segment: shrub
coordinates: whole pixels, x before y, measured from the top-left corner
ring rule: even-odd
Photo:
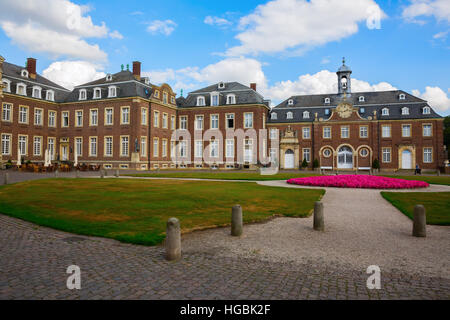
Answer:
[[[306,168],[308,165],[308,161],[307,163],[306,159],[304,159],[301,165],[302,168]]]
[[[373,169],[380,169],[380,164],[378,159],[376,157],[373,161],[372,166]]]
[[[319,163],[318,159],[314,159],[313,164],[313,168],[315,169],[319,167]]]

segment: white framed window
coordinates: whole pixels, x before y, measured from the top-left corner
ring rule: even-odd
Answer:
[[[363,96],[359,96],[359,102],[365,102],[365,97]]]
[[[304,111],[303,114],[303,118],[305,119],[309,119],[310,117],[310,112],[308,111]]]
[[[411,137],[411,125],[407,124],[403,124],[405,125],[402,125],[402,137]]]
[[[202,158],[203,156],[203,141],[201,140],[196,140],[195,143],[195,152],[194,156],[197,158]]]
[[[176,154],[176,145],[175,141],[170,141],[170,157],[174,157]],[[174,165],[173,163],[171,166],[171,168],[173,164]]]
[[[168,127],[168,115],[167,113],[163,113],[162,116],[162,128],[167,129]]]
[[[77,155],[78,156],[82,156],[83,152],[83,138],[81,137],[76,137],[75,140],[75,148]]]
[[[106,108],[105,111],[105,125],[113,125],[113,108]]]
[[[219,142],[216,140],[211,140],[210,143],[210,157],[215,158],[219,157]]]
[[[349,130],[349,126],[341,126],[341,138],[349,138],[350,134]]]
[[[107,74],[106,77],[106,81],[109,81],[107,82],[112,81],[112,75],[111,74]]]
[[[218,106],[219,104],[219,94],[217,93],[212,93],[211,96],[211,106]]]
[[[230,113],[226,114],[226,128],[229,129],[234,129],[235,123],[235,114],[233,113]]]
[[[403,94],[403,93],[399,95],[399,100],[405,100],[406,97],[405,94]]]
[[[198,130],[203,130],[203,122],[204,116],[202,115],[196,115],[195,118],[195,129]]]
[[[271,128],[270,131],[270,139],[277,139],[278,137],[278,129],[274,128]]]
[[[401,110],[402,115],[409,115],[409,108],[407,107],[403,107]]]
[[[33,86],[32,89],[32,97],[34,98],[41,99],[42,88],[38,86]]]
[[[236,104],[236,98],[234,94],[228,94],[226,98],[226,103],[229,104]]]
[[[161,144],[162,150],[162,157],[167,157],[167,139],[162,139],[162,146]]]
[[[121,145],[120,152],[122,157],[127,157],[129,154],[129,136],[121,136]]]
[[[159,127],[159,111],[154,111],[153,124],[154,127]]]
[[[324,149],[323,151],[323,155],[324,157],[328,158],[332,155],[332,151],[331,150],[327,148],[328,149]]]
[[[181,158],[185,158],[187,155],[187,145],[186,141],[180,141],[179,144],[179,155]]]
[[[42,137],[37,137],[36,135],[33,140],[33,155],[36,156],[41,156],[42,152]]]
[[[286,117],[288,119],[293,119],[293,113],[291,112],[287,112]]]
[[[20,155],[27,155],[27,150],[28,148],[27,143],[28,137],[23,135],[19,135],[19,151]]]
[[[48,112],[48,126],[51,127],[56,127],[56,111],[50,110]]]
[[[253,128],[253,113],[244,113],[244,128]]]
[[[16,94],[26,96],[26,85],[22,83],[18,83],[16,87]]]
[[[303,156],[303,160],[306,160],[307,163],[311,162],[311,149],[309,148],[303,148],[302,151]]]
[[[226,139],[226,157],[229,158],[234,158],[234,148],[235,150],[234,143],[234,139]]]
[[[83,110],[76,110],[75,113],[76,121],[75,126],[78,127],[82,127],[83,125]]]
[[[114,156],[113,155],[113,137],[109,136],[108,136],[104,138],[105,143],[104,144],[104,155],[110,157]]]
[[[26,124],[28,123],[28,107],[24,106],[19,106],[19,123]]]
[[[90,126],[97,126],[98,124],[98,109],[90,109]]]
[[[204,96],[201,96],[197,97],[197,106],[205,106],[205,98]]]
[[[210,120],[211,121],[210,128],[213,129],[218,129],[219,127],[219,116],[218,114],[214,114],[209,117],[211,117]]]
[[[87,98],[87,90],[85,89],[80,89],[79,92],[79,100],[86,100]]]
[[[185,130],[187,129],[187,116],[180,116],[180,129]]]
[[[12,115],[13,105],[8,103],[3,103],[2,108],[2,121],[8,122],[12,122]]]
[[[52,90],[47,90],[46,93],[46,100],[50,101],[54,101],[54,91]]]
[[[101,99],[101,88],[94,88],[93,98],[96,99]]]
[[[424,137],[428,137],[432,136],[432,125],[430,124],[423,124],[423,135]]]
[[[21,76],[24,77],[28,78],[29,76],[29,72],[27,70],[23,69],[22,71],[21,69]]]
[[[63,111],[62,114],[62,125],[60,126],[65,127],[69,127],[69,111]]]
[[[130,122],[130,108],[128,107],[121,107],[121,124],[129,124]]]
[[[361,155],[359,156],[366,157],[367,157],[369,153],[368,149],[364,148],[362,148],[359,153]]]
[[[50,160],[55,160],[55,140],[57,140],[53,137],[48,137],[47,140],[47,148],[49,152],[49,154]]]
[[[330,97],[329,99],[328,97],[324,99],[324,103],[327,104],[331,103],[330,102]]]
[[[4,88],[4,92],[9,92],[7,93],[11,92],[11,81],[7,79],[2,79],[2,83],[3,83],[5,87]]]
[[[423,149],[423,162],[426,163],[431,163],[433,162],[432,155],[432,148],[430,147],[426,147],[424,148]]]
[[[164,104],[168,104],[168,93],[164,91],[163,94],[163,102]]]
[[[385,138],[390,138],[391,136],[391,126],[389,125],[382,125],[382,137]]]
[[[142,125],[146,125],[148,124],[147,119],[147,117],[148,109],[143,107],[142,109],[141,107],[141,123]]]
[[[2,134],[1,137],[1,145],[2,155],[11,155],[11,135],[9,134]]]
[[[431,114],[431,108],[427,106],[423,108],[423,114],[426,115]]]
[[[140,148],[141,156],[146,157],[147,155],[147,138],[145,137],[141,137],[141,146]]]
[[[225,89],[225,83],[223,82],[219,82],[218,85],[218,89]]]
[[[292,106],[293,104],[294,106],[294,100],[293,99],[289,99],[288,101],[288,105]]]
[[[159,155],[159,140],[158,138],[154,138],[153,141],[153,155],[154,157],[158,157]]]
[[[323,127],[323,138],[326,139],[331,139],[331,127]]]
[[[97,137],[90,137],[89,154],[91,156],[97,156]]]
[[[173,114],[171,117],[171,130],[175,130],[175,125],[176,121],[175,120],[176,118]]]
[[[387,108],[383,108],[382,111],[382,116],[389,116],[389,109]]]
[[[271,118],[272,120],[276,120],[277,118],[277,113],[273,112],[271,114]]]
[[[108,98],[118,97],[117,96],[117,87],[115,86],[111,86],[109,87],[108,88]]]
[[[35,108],[34,111],[34,125],[42,126],[43,124],[43,109]]]
[[[385,163],[390,163],[391,161],[391,148],[382,148],[382,162]]]
[[[303,139],[310,139],[311,137],[311,128],[309,127],[303,127],[302,130],[302,135]]]
[[[253,156],[253,140],[251,139],[244,139],[244,162],[252,162]]]
[[[368,138],[368,126],[360,126],[360,138]]]

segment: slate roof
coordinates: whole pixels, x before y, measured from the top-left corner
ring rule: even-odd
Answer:
[[[259,93],[248,87],[237,82],[227,82],[223,84],[225,88],[219,89],[219,83],[194,91],[190,92],[186,98],[182,97],[177,99],[177,104],[179,108],[197,107],[201,108],[211,106],[211,92],[219,92],[219,105],[226,105],[226,96],[229,94],[234,94],[236,99],[235,104],[264,104],[269,107],[270,102],[262,97]],[[205,96],[205,106],[197,106],[197,96]]]

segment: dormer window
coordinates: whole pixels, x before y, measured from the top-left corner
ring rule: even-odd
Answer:
[[[29,75],[28,71],[24,69],[24,70],[21,71],[21,76],[27,78],[29,77]]]
[[[405,94],[403,94],[403,93],[399,95],[399,100],[405,100],[406,97]]]
[[[218,89],[225,89],[225,83],[223,82],[219,82],[218,85]]]
[[[363,96],[359,96],[359,102],[365,102],[365,97]]]
[[[409,108],[407,107],[403,107],[402,110],[402,115],[409,115]]]
[[[430,114],[431,112],[431,108],[427,106],[423,108],[423,114],[426,115]]]
[[[366,108],[362,107],[359,109],[361,114],[365,113],[365,109]]]
[[[291,112],[287,112],[286,118],[289,119],[293,119],[293,113]]]
[[[294,106],[294,102],[293,99],[289,99],[288,101],[288,105],[292,106],[293,104]]]
[[[310,115],[309,111],[304,111],[303,114],[303,118],[305,119],[309,119]]]
[[[26,85],[22,83],[18,83],[16,89],[16,94],[20,95],[24,95],[25,97],[26,93]]]
[[[80,89],[79,92],[79,100],[86,100],[87,98],[87,93],[86,89]]]
[[[201,96],[197,97],[197,106],[205,106],[205,98],[204,96]]]
[[[96,99],[100,99],[101,97],[101,89],[99,88],[94,88],[94,93],[93,98]]]
[[[276,120],[277,118],[277,113],[273,112],[272,114],[271,112],[271,118],[272,120]]]
[[[211,106],[218,106],[219,104],[219,94],[217,93],[211,93]]]
[[[54,91],[52,90],[47,90],[46,93],[46,100],[50,101],[54,101]]]
[[[387,108],[383,108],[382,111],[382,116],[389,116],[389,109]]]
[[[106,81],[112,81],[112,75],[111,74],[107,74],[106,77]]]
[[[144,79],[144,83],[147,85],[151,84],[150,83],[150,79],[147,77],[142,78]]]
[[[7,92],[11,92],[11,81],[7,79],[2,79],[2,81],[4,85],[4,91]]]
[[[108,89],[108,98],[117,97],[117,87],[115,86],[110,86]]]
[[[41,88],[37,86],[33,86],[32,91],[32,97],[34,98],[41,99],[41,93],[42,89]]]
[[[324,101],[325,104],[330,104],[330,98],[325,98]]]
[[[324,111],[325,115],[329,115],[330,114],[330,110],[329,109],[325,109],[325,113]]]
[[[235,104],[236,102],[235,96],[234,94],[231,94],[227,95],[226,103],[229,104]]]

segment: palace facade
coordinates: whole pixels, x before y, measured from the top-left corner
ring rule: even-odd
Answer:
[[[36,59],[29,58],[25,67],[7,63],[0,57],[0,104],[2,109],[0,125],[2,162],[22,160],[43,163],[45,150],[49,150],[52,161],[68,161],[102,166],[107,169],[112,168],[145,170],[149,169],[254,168],[271,161],[282,169],[298,169],[304,160],[312,169],[314,161],[323,169],[337,170],[362,170],[370,168],[376,158],[383,170],[413,169],[417,163],[422,169],[436,170],[444,164],[443,120],[426,102],[403,91],[369,92],[352,93],[351,88],[351,70],[344,63],[338,71],[338,93],[332,94],[293,96],[271,109],[270,102],[257,92],[256,84],[245,85],[235,82],[222,82],[191,92],[185,97],[177,97],[169,85],[153,85],[148,78],[141,77],[141,62],[134,61],[132,66],[98,80],[68,90],[36,73]]]

